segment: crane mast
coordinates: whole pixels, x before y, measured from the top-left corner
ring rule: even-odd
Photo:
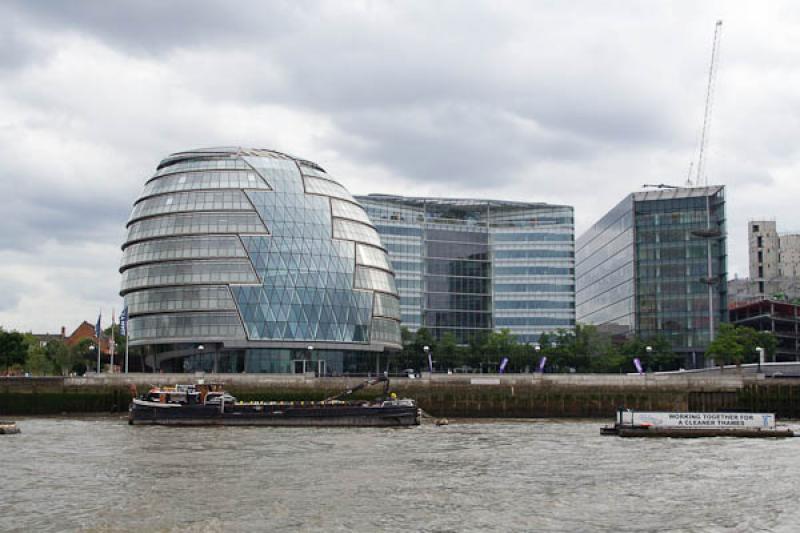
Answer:
[[[706,146],[710,132],[710,124],[713,99],[714,83],[716,75],[722,24],[722,20],[717,20],[714,33],[706,96],[705,107],[696,172],[696,176],[695,181],[697,185],[706,185],[703,174],[705,151]]]

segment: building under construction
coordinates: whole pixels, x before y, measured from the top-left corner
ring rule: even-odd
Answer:
[[[800,361],[800,305],[782,301],[764,299],[759,301],[744,303],[729,308],[729,321],[734,324],[772,333],[777,342],[775,357],[775,362]]]

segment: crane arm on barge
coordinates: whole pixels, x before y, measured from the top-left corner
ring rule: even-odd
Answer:
[[[384,383],[384,388],[383,392],[384,396],[388,396],[389,386],[390,382],[388,376],[381,376],[374,379],[369,379],[359,384],[352,388],[333,396],[326,398],[323,402],[329,402],[339,400],[356,392],[366,387],[375,385],[382,382]]]

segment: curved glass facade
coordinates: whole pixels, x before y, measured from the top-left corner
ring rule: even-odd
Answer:
[[[400,307],[393,269],[377,232],[364,211],[345,189],[316,164],[266,149],[216,148],[175,153],[161,162],[133,207],[123,248],[121,292],[129,309],[129,338],[134,369],[171,371],[304,372],[332,375],[381,371],[387,360],[382,354],[400,349]]]

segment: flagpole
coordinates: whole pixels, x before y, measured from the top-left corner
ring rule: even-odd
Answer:
[[[124,362],[125,369],[124,371],[126,375],[129,370],[129,362],[128,329],[128,308],[126,304],[120,316],[120,334],[125,336],[125,364]]]
[[[95,329],[97,344],[97,375],[99,376],[101,372],[101,355],[100,332],[100,328],[102,312],[101,310],[98,319],[98,325]]]
[[[115,346],[114,327],[114,323],[115,315],[113,307],[112,310],[112,324],[111,328],[110,349],[110,372],[113,373],[114,371],[114,364]]]

